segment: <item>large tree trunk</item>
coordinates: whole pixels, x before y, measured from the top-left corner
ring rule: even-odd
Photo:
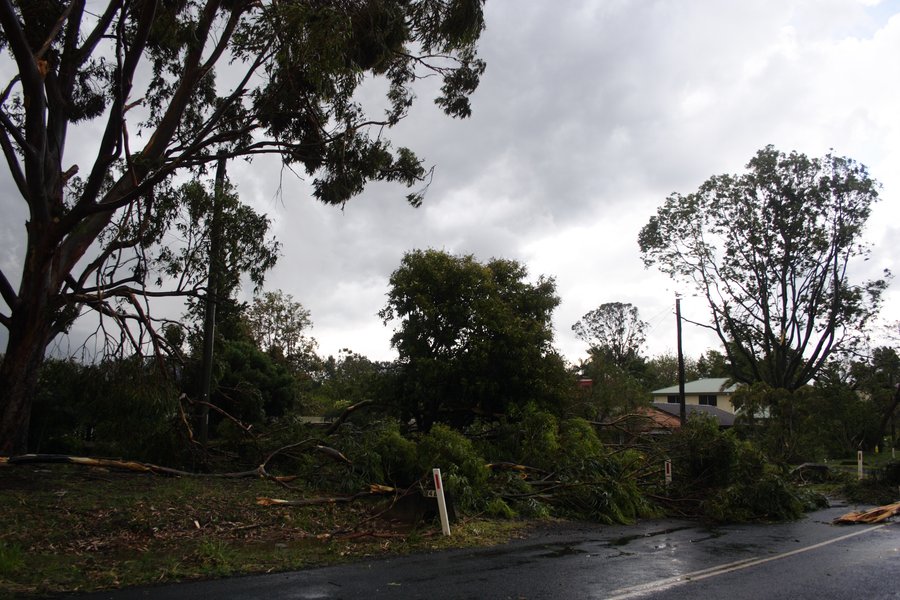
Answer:
[[[37,386],[38,372],[43,361],[48,335],[48,319],[35,318],[21,327],[11,327],[8,346],[0,368],[0,455],[13,455],[27,452],[28,434],[32,406]],[[17,319],[14,311],[13,320],[14,324]]]
[[[27,253],[18,297],[10,308],[9,335],[6,352],[0,365],[0,455],[12,455],[27,452],[28,436],[31,410],[37,386],[39,370],[43,362],[46,348],[52,336],[54,313],[51,304],[55,283],[51,274],[54,254],[51,250],[46,250],[45,236],[35,226],[30,226]]]

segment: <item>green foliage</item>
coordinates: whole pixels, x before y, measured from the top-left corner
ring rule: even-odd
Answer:
[[[400,417],[405,421],[414,418],[419,428],[426,432],[435,421],[462,427],[473,422],[478,415],[497,419],[513,406],[534,402],[546,407],[557,406],[561,398],[570,392],[572,385],[562,360],[552,348],[552,312],[559,303],[553,280],[541,277],[536,283],[528,283],[526,267],[514,261],[494,259],[483,265],[471,256],[455,256],[435,250],[407,252],[400,267],[391,275],[387,306],[379,313],[386,322],[399,321],[392,340],[400,355],[395,388],[395,400]]]
[[[765,464],[763,457],[748,444],[744,444],[731,435],[720,431],[715,420],[699,414],[690,418],[688,424],[677,432],[672,439],[672,449],[677,452],[677,460],[673,454],[673,478],[696,488],[712,488],[725,486],[741,477],[752,477],[761,473]]]
[[[713,327],[726,351],[736,379],[748,383],[763,381],[775,388],[798,389],[814,378],[832,353],[851,348],[864,339],[863,329],[879,310],[886,279],[853,283],[848,266],[867,255],[868,247],[859,240],[880,188],[864,167],[850,159],[832,155],[811,159],[795,152],[787,155],[768,145],[748,163],[746,174],[713,176],[690,195],[672,194],[642,229],[638,238],[644,263],[692,286],[707,300]]]
[[[554,415],[530,408],[516,424],[504,423],[497,429],[495,442],[482,441],[476,445],[462,433],[439,423],[427,433],[409,439],[402,436],[396,424],[388,421],[372,424],[361,430],[352,427],[335,441],[354,463],[351,474],[345,468],[342,481],[348,490],[357,490],[371,483],[387,483],[403,489],[417,482],[430,483],[432,468],[440,468],[446,489],[454,496],[458,510],[468,513],[481,513],[508,518],[515,516],[542,517],[553,515],[595,520],[602,522],[631,522],[640,515],[650,514],[650,508],[639,490],[633,469],[642,462],[628,453],[613,455],[605,449],[588,423],[580,419],[558,421]],[[529,465],[526,471],[503,467],[512,463]],[[490,471],[487,462],[502,463]]]
[[[628,303],[612,302],[603,304],[583,316],[572,328],[578,338],[588,343],[592,352],[603,352],[614,365],[624,368],[631,361],[638,357],[640,349],[644,342],[647,323],[639,319],[638,308]]]
[[[728,360],[727,356],[717,350],[709,349],[697,359],[695,365],[697,378],[730,378],[733,370]]]
[[[199,292],[198,278],[204,227],[189,217],[209,214],[200,209],[208,194],[194,181],[175,193],[165,182],[198,179],[219,159],[271,154],[310,177],[314,198],[331,205],[344,205],[373,181],[398,182],[412,188],[423,183],[429,171],[409,148],[393,148],[386,131],[406,117],[415,98],[415,83],[434,76],[441,82],[434,101],[449,117],[468,117],[470,99],[486,66],[477,56],[477,41],[485,25],[482,0],[342,2],[287,2],[108,2],[103,6],[51,3],[15,2],[7,5],[2,49],[17,68],[2,103],[10,171],[19,182],[20,202],[31,209],[25,248],[21,252],[21,281],[6,286],[8,347],[0,369],[0,449],[22,451],[37,372],[48,344],[86,308],[153,335],[155,328],[143,301],[168,293],[184,298]],[[230,224],[243,228],[224,238],[225,250],[257,284],[275,253],[254,254],[269,223],[246,207],[235,207]],[[80,151],[83,177],[76,177],[63,153],[74,122],[105,132]],[[367,115],[358,91],[365,81],[376,78],[385,83],[386,115]],[[406,196],[414,207],[423,202],[423,189]],[[227,274],[225,287],[232,290],[237,279]]]
[[[896,502],[898,498],[898,489],[900,489],[900,460],[889,460],[878,466],[867,471],[867,476],[862,480],[858,480],[856,475],[846,477],[844,484],[840,489],[840,493],[851,501],[870,504],[887,504]]]
[[[316,343],[314,339],[308,337],[304,334],[312,325],[309,312],[299,303],[293,301],[293,297],[279,290],[274,292],[266,292],[254,298],[247,311],[246,317],[250,335],[258,347],[272,354],[278,354],[298,367],[309,366],[314,353]]]
[[[0,578],[11,578],[14,574],[22,569],[25,563],[23,549],[17,544],[10,544],[4,541],[0,541]]]
[[[641,358],[634,358],[624,366],[618,366],[604,351],[591,352],[588,361],[582,363],[579,368],[580,376],[591,380],[591,387],[578,389],[574,396],[569,412],[574,416],[582,416],[592,420],[603,421],[615,415],[628,412],[649,402],[648,389],[643,380],[646,373],[646,363]]]
[[[764,521],[775,521],[796,519],[802,516],[805,506],[796,490],[775,473],[767,472],[753,480],[737,481],[725,487],[716,490],[703,503],[703,514],[716,521],[729,522]]]
[[[883,440],[887,435],[896,436],[896,423],[900,406],[900,359],[895,348],[889,347],[878,347],[873,350],[871,356],[865,360],[854,361],[849,368],[849,376],[855,387],[867,396],[872,405],[873,412],[877,412],[879,419],[874,443],[881,445]]]
[[[510,519],[515,518],[518,514],[509,505],[509,504],[499,497],[494,497],[487,502],[484,509],[484,513],[488,516],[497,518]]]
[[[333,415],[350,406],[365,400],[380,400],[390,397],[393,364],[385,362],[375,362],[348,349],[342,349],[337,358],[331,356],[320,362],[313,374],[314,382],[303,395],[303,409],[305,414],[314,415]]]
[[[220,371],[215,392],[212,396],[212,402],[233,416],[248,424],[261,424],[268,418],[282,416],[294,406],[297,396],[297,382],[287,367],[274,361],[271,357],[249,342],[224,340],[221,346],[221,354],[217,357]]]
[[[361,458],[369,475],[371,482],[384,483],[396,487],[408,487],[420,479],[423,475],[418,463],[417,448],[416,443],[403,437],[396,426],[388,424],[377,430],[372,441],[367,446],[367,450]]]
[[[721,432],[714,419],[698,415],[693,417],[664,443],[673,467],[673,484],[666,492],[670,498],[699,501],[699,513],[718,521],[737,522],[763,520],[768,521],[800,518],[805,505],[798,491],[787,482],[779,470],[767,462],[763,454],[748,442],[739,440],[732,432]]]
[[[553,470],[556,458],[560,455],[559,424],[557,417],[547,412],[539,411],[530,406],[521,419],[508,424],[501,432],[498,442],[506,451],[505,455],[515,462],[547,470]]]
[[[643,378],[647,390],[653,390],[676,385],[678,381],[678,360],[676,355],[671,353],[663,353],[650,358],[646,363]],[[685,380],[690,381],[698,378],[697,361],[686,356],[684,360],[685,372]]]
[[[471,441],[461,433],[442,424],[436,424],[427,434],[423,435],[418,444],[418,465],[421,473],[430,474],[432,468],[440,468],[446,489],[453,494],[462,510],[476,511],[484,507],[488,497],[487,481],[488,472],[484,458],[479,455]]]
[[[774,389],[762,383],[740,388],[731,399],[740,411],[734,427],[741,437],[751,440],[761,448],[770,459],[783,463],[796,463],[808,461],[820,461],[829,456],[841,456],[854,452],[861,447],[872,447],[877,443],[878,415],[871,402],[845,384],[823,378],[814,386],[806,386],[792,392],[784,389]]]
[[[146,363],[138,357],[106,362],[93,365],[85,365],[72,361],[48,360],[42,369],[38,396],[35,401],[31,432],[32,444],[36,451],[54,453],[68,453],[118,457],[177,465],[182,463],[184,449],[178,431],[177,392],[172,382],[159,372],[155,363]]]
[[[223,297],[239,287],[241,276],[247,274],[257,288],[262,286],[266,274],[277,262],[280,245],[271,238],[269,219],[242,202],[236,190],[227,184],[218,199],[212,185],[195,179],[175,188],[167,183],[159,187],[149,224],[145,215],[124,214],[118,228],[104,235],[121,236],[121,229],[133,231],[135,235],[143,228],[140,249],[151,256],[149,264],[156,276],[156,285],[161,287],[169,281],[178,281],[178,291],[198,289],[206,285],[211,262],[217,268],[218,289]],[[218,214],[221,245],[219,256],[210,256],[213,214]],[[177,235],[178,243],[173,242],[172,235]]]
[[[492,480],[495,488],[517,513],[532,515],[547,514],[592,520],[608,523],[629,523],[640,515],[649,514],[650,509],[637,485],[630,456],[610,454],[600,441],[591,425],[580,418],[558,420],[556,416],[530,407],[517,421],[504,423],[499,429],[493,451],[493,460],[509,461],[541,469],[553,483],[547,487],[535,487],[520,476],[502,471],[493,475]]]

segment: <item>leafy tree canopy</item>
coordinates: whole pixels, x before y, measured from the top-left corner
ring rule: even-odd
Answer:
[[[631,364],[621,367],[609,360],[606,354],[591,353],[590,358],[582,363],[579,368],[579,376],[592,380],[590,387],[580,389],[577,395],[576,416],[581,416],[591,420],[604,421],[615,415],[628,412],[638,406],[644,405],[650,402],[649,388],[645,387],[643,379],[646,374],[647,365],[641,360],[635,360]]]
[[[691,195],[672,194],[639,233],[639,242],[645,266],[655,266],[672,277],[694,286],[706,298],[711,314],[711,328],[716,332],[735,368],[734,377],[743,382],[763,381],[776,388],[796,389],[810,381],[832,353],[851,348],[862,339],[862,331],[878,311],[886,280],[855,282],[850,276],[857,261],[865,258],[869,248],[860,240],[873,203],[878,199],[878,185],[863,166],[850,159],[831,155],[811,159],[800,153],[783,154],[770,145],[756,153],[744,174],[713,176]]]
[[[281,357],[291,365],[295,371],[303,371],[307,373],[315,368],[319,361],[315,353],[316,340],[305,333],[313,326],[309,312],[289,294],[278,290],[274,292],[265,292],[255,297],[245,313],[250,335],[258,347],[275,356]]]
[[[553,279],[541,277],[534,283],[528,281],[526,268],[514,260],[496,259],[481,264],[472,255],[456,256],[437,250],[417,250],[405,254],[400,267],[391,275],[387,306],[379,313],[385,322],[397,321],[392,343],[399,353],[400,371],[397,393],[401,411],[406,418],[414,417],[423,430],[438,421],[461,426],[478,416],[495,417],[505,412],[508,406],[531,402],[555,406],[561,392],[572,385],[562,360],[552,347],[551,313],[559,303]]]
[[[116,0],[89,4],[84,0],[0,1],[0,47],[7,52],[16,70],[0,96],[0,146],[10,177],[29,213],[19,285],[0,271],[0,294],[8,310],[0,312],[0,324],[9,330],[8,346],[0,370],[0,452],[23,451],[37,372],[47,345],[85,307],[96,308],[113,293],[130,300],[134,290],[86,285],[88,278],[118,266],[120,252],[140,247],[142,236],[116,226],[125,214],[136,220],[138,232],[158,221],[157,187],[175,174],[188,171],[202,172],[211,161],[276,153],[288,166],[309,173],[316,199],[339,206],[361,192],[368,181],[393,181],[416,187],[428,172],[410,148],[393,148],[384,131],[405,118],[414,99],[414,82],[435,75],[443,82],[435,102],[448,116],[469,116],[469,98],[486,66],[477,56],[476,44],[483,27],[482,0],[371,0],[356,2],[321,2],[306,0]],[[384,114],[368,114],[355,93],[367,77],[380,77],[388,83]],[[66,153],[69,133],[81,125],[98,130],[96,146]],[[421,190],[407,195],[413,206],[422,202]],[[98,248],[103,260],[82,260]],[[134,310],[138,319],[146,319],[146,311]]]
[[[390,385],[390,376],[393,370],[393,363],[373,361],[362,355],[345,348],[340,351],[337,357],[331,356],[321,361],[315,374],[315,384],[304,399],[304,410],[310,415],[333,414],[363,401],[380,401],[386,394],[384,387]]]
[[[607,355],[616,366],[623,367],[630,361],[637,357],[644,342],[647,324],[639,318],[638,308],[628,303],[612,302],[603,304],[583,316],[572,328],[578,338],[588,343],[592,353],[599,351]]]
[[[644,377],[648,391],[678,385],[678,357],[672,353],[663,353],[650,358],[646,363]],[[689,357],[684,357],[685,375],[686,382],[698,378],[697,361]]]

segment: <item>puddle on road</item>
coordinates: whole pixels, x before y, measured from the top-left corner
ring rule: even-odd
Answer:
[[[614,546],[624,546],[635,540],[650,538],[660,535],[664,535],[693,528],[689,526],[684,527],[670,528],[652,532],[621,537],[610,541],[607,545]]]
[[[705,532],[709,535],[705,536],[707,537],[693,538],[689,541],[692,543],[698,543],[714,539],[718,539],[725,535],[724,531],[716,529],[709,529]]]
[[[538,555],[538,558],[558,558],[575,555],[588,554],[586,551],[570,546],[564,546],[543,554]]]

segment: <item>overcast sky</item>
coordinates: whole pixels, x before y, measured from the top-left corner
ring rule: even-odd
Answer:
[[[608,301],[631,302],[650,325],[647,354],[671,351],[676,346],[673,307],[677,289],[666,277],[642,267],[637,242],[638,231],[671,192],[690,193],[713,174],[736,173],[766,144],[819,157],[831,149],[865,164],[884,187],[866,234],[875,252],[860,279],[897,266],[900,172],[900,0],[756,0],[747,3],[716,0],[488,0],[480,53],[488,64],[468,121],[451,120],[431,105],[430,91],[424,88],[409,118],[390,134],[395,144],[411,146],[436,172],[421,209],[406,205],[404,187],[375,185],[341,209],[315,204],[305,181],[281,173],[277,161],[232,162],[228,171],[242,198],[270,215],[284,254],[265,288],[282,290],[310,310],[321,354],[328,355],[346,347],[375,359],[392,359],[391,330],[375,314],[384,306],[388,279],[407,250],[430,247],[479,258],[504,257],[524,262],[533,276],[554,276],[562,302],[554,317],[557,347],[573,362],[583,357],[587,346],[575,338],[570,328],[584,313]],[[715,344],[701,329],[685,328],[685,352],[694,357]],[[707,310],[696,298],[682,301],[686,318],[705,320]],[[893,289],[886,298],[884,316],[900,320],[900,295]]]

